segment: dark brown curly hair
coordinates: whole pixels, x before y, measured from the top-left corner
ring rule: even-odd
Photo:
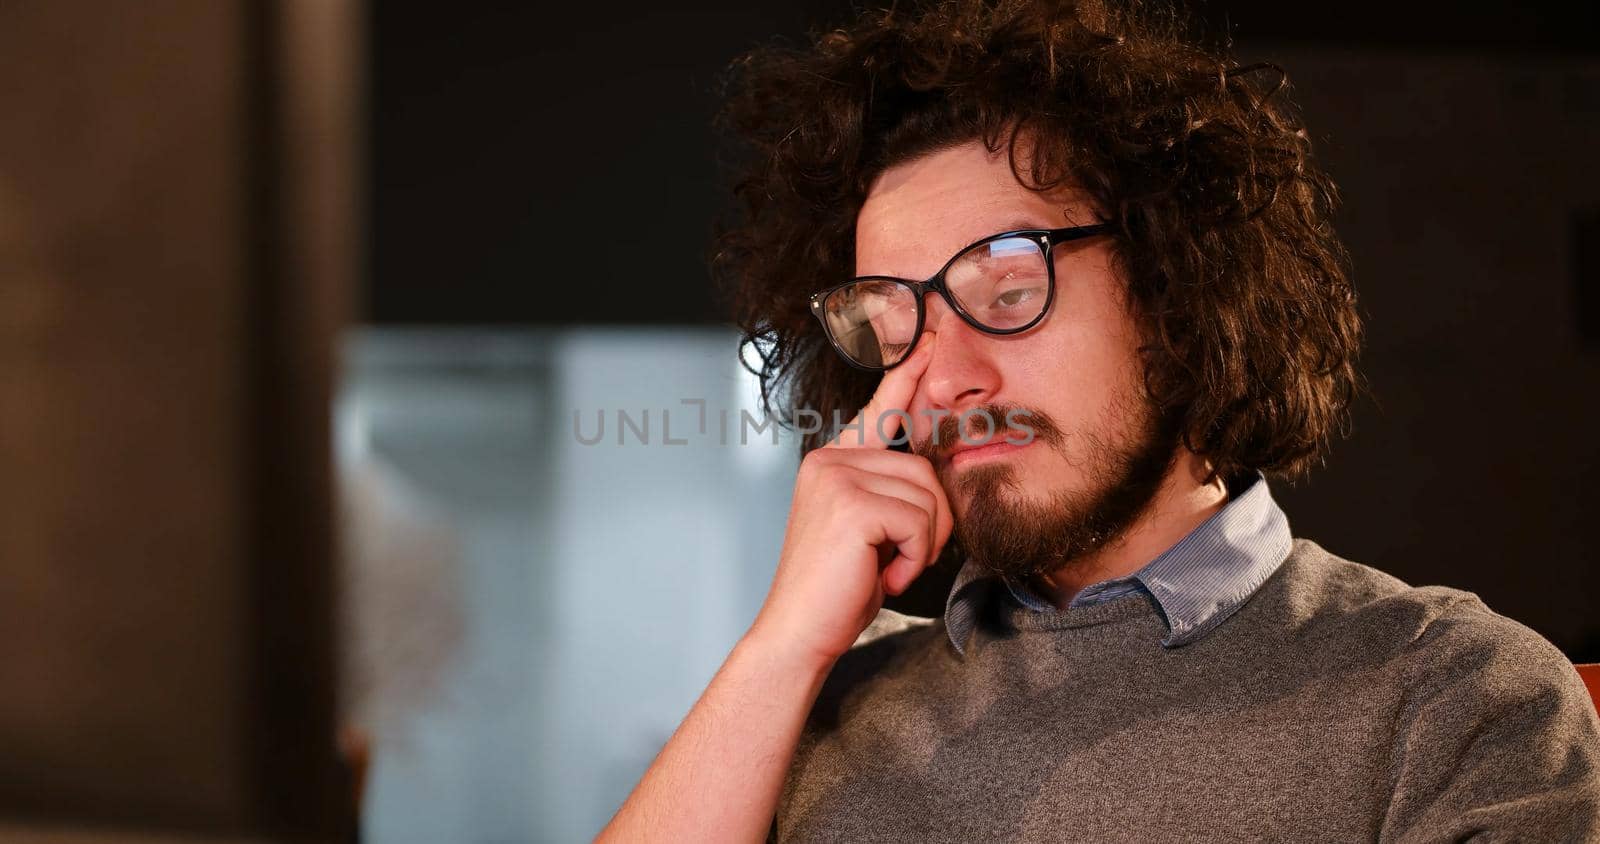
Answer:
[[[851,368],[835,353],[806,305],[812,292],[853,273],[854,221],[874,179],[890,166],[956,144],[981,139],[995,153],[1006,148],[1018,179],[1035,191],[1071,185],[1084,191],[1115,230],[1113,252],[1141,327],[1145,387],[1156,406],[1223,478],[1255,469],[1293,479],[1323,457],[1333,430],[1344,431],[1359,379],[1356,367],[1361,328],[1345,252],[1330,223],[1338,189],[1312,158],[1309,137],[1285,96],[1285,75],[1274,65],[1239,66],[1220,48],[1201,47],[1182,13],[1154,4],[1021,0],[944,0],[867,13],[847,28],[826,33],[805,48],[763,47],[742,57],[729,70],[720,124],[741,163],[732,186],[739,210],[718,232],[712,274],[730,295],[742,336],[741,355],[760,378],[765,410],[791,427],[800,408],[848,419],[868,400],[879,376]],[[805,437],[806,451],[826,440],[821,432]]]

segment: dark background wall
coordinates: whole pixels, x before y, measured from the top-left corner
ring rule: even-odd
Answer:
[[[1325,470],[1280,495],[1298,533],[1415,583],[1442,583],[1478,592],[1492,608],[1532,625],[1580,660],[1600,661],[1600,552],[1588,531],[1600,511],[1600,489],[1590,480],[1600,467],[1596,420],[1600,415],[1600,338],[1583,316],[1600,284],[1594,272],[1581,273],[1577,255],[1600,244],[1580,223],[1600,199],[1600,174],[1589,158],[1600,145],[1600,62],[1588,57],[1284,45],[1256,50],[1289,66],[1326,160],[1347,196],[1339,224],[1352,252],[1368,327],[1364,367],[1373,395],[1355,410],[1353,437],[1336,447]]]
[[[368,315],[378,323],[696,323],[719,318],[703,269],[713,219],[720,206],[711,127],[717,75],[737,53],[776,35],[801,33],[826,15],[803,4],[749,3],[723,0],[686,6],[626,0],[598,12],[589,4],[467,4],[444,16],[424,4],[377,3],[372,7],[372,241]]]
[[[1600,260],[1595,260],[1600,184],[1591,156],[1600,143],[1600,14],[1592,4],[1299,4],[1230,1],[1198,7],[1213,38],[1232,37],[1241,57],[1283,63],[1324,158],[1347,195],[1339,223],[1351,249],[1370,334],[1365,368],[1375,396],[1356,410],[1353,438],[1335,449],[1327,469],[1297,487],[1277,487],[1299,535],[1414,582],[1447,584],[1477,591],[1492,607],[1532,625],[1580,660],[1600,660],[1600,553],[1586,531],[1600,508],[1590,477],[1600,466],[1593,429],[1600,396]],[[721,206],[710,127],[717,72],[741,49],[839,19],[844,3],[805,3],[779,8],[725,2],[686,11],[638,1],[591,10],[482,7],[440,16],[398,3],[373,9],[371,234],[365,316],[376,323],[530,324],[715,322],[723,319],[706,282],[703,261],[710,225]],[[925,594],[942,598],[943,580],[930,576]]]

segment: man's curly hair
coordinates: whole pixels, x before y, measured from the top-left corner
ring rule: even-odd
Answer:
[[[1344,430],[1359,378],[1355,368],[1361,330],[1345,252],[1330,223],[1338,190],[1312,159],[1310,139],[1284,95],[1285,75],[1274,65],[1239,66],[1221,51],[1199,46],[1181,13],[1151,4],[1022,0],[944,0],[867,13],[847,28],[826,33],[805,49],[762,47],[737,60],[728,73],[725,106],[719,121],[745,165],[733,185],[739,211],[718,233],[713,274],[732,296],[745,362],[760,376],[764,409],[791,427],[799,409],[848,420],[868,400],[879,376],[849,367],[832,348],[806,304],[812,292],[853,274],[854,222],[872,183],[886,168],[940,149],[981,138],[992,152],[1007,151],[1016,177],[1031,189],[1078,188],[1113,227],[1113,254],[1141,327],[1145,387],[1155,405],[1223,478],[1254,470],[1293,479],[1323,457],[1333,430]],[[807,451],[826,440],[820,431],[802,442]]]

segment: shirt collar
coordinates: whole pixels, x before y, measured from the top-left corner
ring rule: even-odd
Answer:
[[[1169,631],[1161,644],[1171,648],[1194,642],[1231,616],[1278,567],[1291,550],[1292,538],[1286,517],[1273,498],[1264,475],[1257,471],[1233,494],[1227,504],[1178,542],[1133,574],[1087,586],[1073,600],[1068,609],[1126,595],[1129,583],[1151,594],[1161,611]],[[945,618],[947,630],[956,650],[961,653],[994,584],[1002,579],[968,559],[959,571],[947,599]],[[1053,607],[1022,588],[1006,583],[1021,604],[1037,611],[1056,611]]]

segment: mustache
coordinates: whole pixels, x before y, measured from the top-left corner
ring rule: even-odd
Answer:
[[[941,417],[933,428],[930,437],[911,442],[911,452],[937,463],[949,457],[952,452],[964,444],[991,442],[1008,437],[1008,432],[1014,431],[1026,438],[1040,441],[1048,445],[1060,446],[1064,435],[1059,425],[1047,414],[1042,411],[1008,403],[992,403],[968,409],[962,412]]]

